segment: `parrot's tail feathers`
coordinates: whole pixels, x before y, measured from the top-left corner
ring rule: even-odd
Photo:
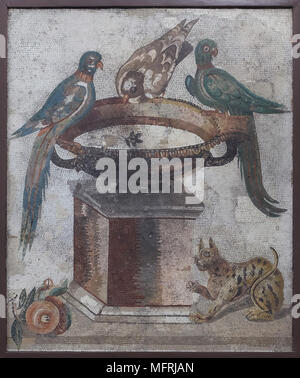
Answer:
[[[27,124],[21,127],[21,128],[17,130],[12,134],[12,138],[21,137],[28,135],[29,135],[37,130],[32,130],[31,128],[27,128],[26,126]]]
[[[24,192],[23,211],[21,231],[20,245],[23,249],[23,257],[25,254],[27,249],[31,249],[33,241],[35,236],[35,232],[37,227],[38,220],[41,214],[41,207],[42,203],[45,198],[45,189],[47,185],[48,178],[47,177],[49,174],[49,163],[45,168],[41,178],[39,184],[34,186],[30,188],[25,188]]]
[[[245,151],[246,146],[244,146],[239,149],[238,160],[238,165],[240,169],[241,179],[243,182],[244,180],[244,173],[243,154],[244,156],[243,151]],[[269,202],[272,203],[279,204],[279,201],[276,200],[271,197],[267,192],[262,183],[262,176],[260,179],[260,192],[263,197]]]
[[[27,170],[23,198],[23,209],[20,240],[20,246],[23,250],[23,257],[28,249],[31,249],[37,226],[38,220],[41,214],[42,203],[45,198],[45,191],[48,184],[48,180],[50,173],[50,161],[53,149],[54,148],[47,143],[47,136],[37,138],[33,147],[32,153]]]
[[[253,109],[256,113],[269,114],[275,114],[290,113],[290,111],[284,107],[283,106],[283,105],[278,104],[278,107],[272,106],[255,106],[255,108]]]
[[[40,119],[36,119],[32,118],[20,128],[13,133],[12,132],[12,137],[11,139],[18,137],[23,137],[31,134],[47,126],[47,125],[42,123]]]
[[[253,120],[253,131],[251,141],[246,141],[238,147],[239,163],[242,178],[245,183],[246,189],[253,204],[263,213],[271,217],[278,217],[287,210],[286,209],[278,208],[272,204],[279,203],[269,195],[264,187],[263,183],[261,167],[259,150],[255,128],[254,119]]]

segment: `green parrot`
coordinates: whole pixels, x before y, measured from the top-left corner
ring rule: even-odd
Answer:
[[[251,140],[241,143],[238,148],[238,159],[242,178],[245,182],[246,189],[251,200],[256,207],[267,216],[276,217],[287,210],[276,207],[272,204],[279,203],[271,197],[266,191],[263,185],[260,156],[255,124],[253,113],[258,113],[269,114],[286,112],[283,105],[268,100],[253,93],[231,75],[225,71],[214,66],[212,60],[218,53],[217,44],[212,40],[206,39],[199,42],[195,50],[195,56],[197,67],[195,78],[189,75],[186,77],[185,84],[188,92],[204,105],[211,107],[223,113],[227,112],[231,115],[244,115],[249,117],[248,130]]]

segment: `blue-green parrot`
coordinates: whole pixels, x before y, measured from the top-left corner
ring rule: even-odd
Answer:
[[[38,131],[38,133],[34,142],[30,158],[27,169],[23,197],[23,209],[20,240],[20,246],[23,247],[23,256],[27,248],[31,249],[37,226],[38,219],[40,215],[42,202],[45,196],[45,189],[47,185],[50,169],[50,161],[58,137],[70,127],[75,124],[87,115],[94,105],[96,97],[93,78],[97,68],[103,69],[102,56],[97,52],[93,51],[89,51],[82,55],[76,72],[59,84],[50,95],[41,109],[35,114],[19,129],[13,133],[13,137],[22,137]]]
[[[196,98],[201,103],[217,110],[223,113],[227,112],[231,115],[244,115],[250,117],[249,128],[250,142],[248,141],[241,143],[238,148],[238,155],[241,174],[245,181],[246,189],[251,200],[258,209],[265,214],[271,217],[277,217],[287,210],[276,207],[272,204],[279,203],[268,195],[263,185],[260,156],[255,124],[253,113],[261,113],[265,114],[282,113],[286,111],[282,105],[268,100],[256,95],[227,72],[214,66],[212,60],[218,53],[217,44],[212,40],[206,39],[199,42],[195,50],[195,56],[197,67],[195,78],[189,75],[186,77],[185,84],[189,93]]]

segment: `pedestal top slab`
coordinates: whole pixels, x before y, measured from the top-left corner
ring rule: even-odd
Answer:
[[[69,181],[69,185],[74,196],[92,207],[104,216],[108,218],[184,218],[195,219],[204,211],[204,204],[186,205],[186,197],[195,197],[186,193],[139,193],[135,194],[129,193],[122,194],[116,193],[112,193],[100,194],[96,188],[96,180],[82,180],[80,181]]]

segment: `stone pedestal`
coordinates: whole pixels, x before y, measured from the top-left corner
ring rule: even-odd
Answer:
[[[117,314],[124,316],[165,316],[188,315],[188,308],[192,303],[192,294],[186,290],[186,284],[192,277],[193,256],[195,252],[194,241],[194,222],[203,210],[203,205],[185,205],[186,194],[99,194],[96,189],[95,180],[71,184],[74,198],[74,282],[71,284],[67,299],[96,321],[100,316]]]

